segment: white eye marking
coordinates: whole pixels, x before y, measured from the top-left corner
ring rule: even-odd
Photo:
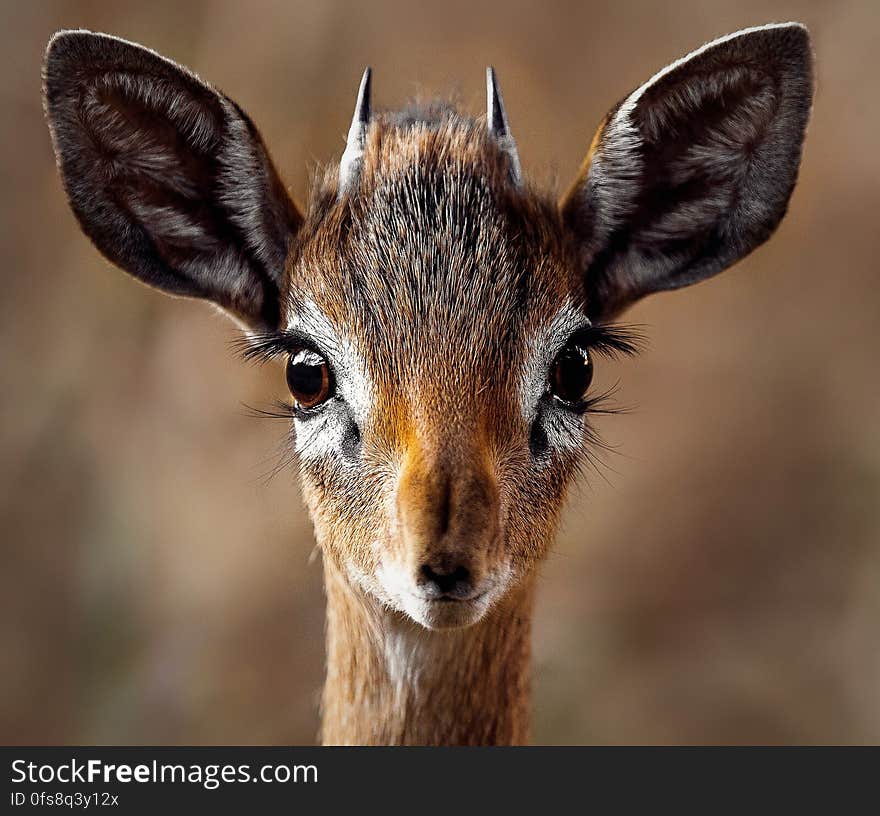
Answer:
[[[295,450],[302,459],[316,460],[335,454],[342,445],[345,434],[345,427],[337,413],[327,413],[328,408],[322,414],[312,417],[305,421],[294,419],[296,429],[295,440]]]
[[[303,349],[294,355],[291,361],[294,364],[300,364],[312,367],[319,367],[323,365],[324,361],[322,357],[309,349]]]
[[[584,442],[584,422],[583,417],[558,406],[554,406],[543,415],[541,426],[545,433],[548,445],[551,449],[560,452],[576,453],[582,449]]]
[[[556,356],[573,334],[591,325],[585,314],[568,300],[552,319],[533,336],[531,344],[531,353],[524,366],[520,386],[521,409],[523,417],[530,426],[537,420],[539,405],[547,387],[549,371]],[[583,419],[567,410],[552,406],[542,413],[540,422],[550,448],[559,452],[575,452],[581,449],[583,442]]]
[[[589,327],[590,323],[586,316],[568,300],[552,319],[533,336],[531,343],[531,352],[525,363],[521,379],[520,392],[522,416],[531,424],[537,414],[538,404],[547,386],[548,373],[555,357],[570,337],[579,330]]]
[[[351,418],[361,427],[366,422],[373,403],[373,389],[362,358],[353,341],[339,330],[311,299],[289,314],[287,330],[299,332],[312,339],[326,356],[333,371],[337,395],[346,406],[340,405],[338,399],[331,399],[322,411],[306,420],[295,420],[297,454],[304,459],[317,459],[337,455],[350,431]],[[310,355],[302,361],[310,365],[324,362],[313,352],[303,350],[296,356]]]

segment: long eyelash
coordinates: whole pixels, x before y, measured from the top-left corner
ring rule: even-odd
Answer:
[[[278,400],[263,408],[242,403],[246,415],[254,418],[265,419],[280,419],[285,420],[288,426],[274,454],[268,456],[260,462],[260,466],[265,468],[257,477],[260,482],[267,485],[280,473],[293,465],[297,458],[295,447],[295,431],[292,421],[294,414],[294,407],[284,401]]]
[[[296,410],[294,406],[282,400],[272,401],[265,409],[247,404],[242,404],[246,411],[246,415],[253,418],[259,418],[282,419],[289,420],[296,417]]]
[[[632,356],[641,352],[645,346],[645,338],[640,326],[623,324],[598,324],[585,329],[581,334],[582,340],[587,347],[607,356]],[[291,352],[295,346],[311,345],[302,338],[283,332],[266,332],[244,335],[232,341],[233,349],[246,361],[267,362]]]
[[[638,354],[645,346],[645,338],[639,326],[619,324],[599,324],[585,330],[580,338],[589,349],[609,357],[630,356]],[[232,341],[233,349],[246,361],[264,363],[290,353],[295,347],[312,344],[302,338],[281,332],[267,332],[244,335]],[[587,399],[580,407],[581,415],[612,415],[630,412],[631,407],[612,402],[619,389],[620,384],[616,383],[608,389]],[[608,453],[617,452],[601,440],[595,428],[585,422],[584,450],[586,463],[607,481],[603,468],[609,469],[609,465],[596,454],[596,448]],[[278,399],[265,408],[243,405],[249,416],[256,418],[285,420],[289,422],[297,416],[296,407]],[[292,422],[273,465],[264,476],[266,483],[298,459],[294,449],[294,431]]]
[[[576,466],[579,474],[588,468],[610,485],[612,484],[607,472],[617,473],[604,456],[621,454],[616,447],[605,441],[596,427],[590,420],[590,416],[626,414],[634,410],[631,405],[619,404],[613,401],[620,389],[619,380],[605,390],[587,399],[580,408],[579,413],[587,418],[583,425],[583,434],[581,453]],[[642,335],[628,326],[623,336],[618,332],[615,338],[615,346],[605,353],[616,354],[634,354],[644,347]],[[617,346],[618,341],[622,341],[626,348]]]
[[[252,333],[235,338],[230,344],[237,355],[247,362],[265,363],[289,352],[289,346],[287,338],[282,334],[273,332],[265,333]]]
[[[263,333],[253,333],[236,338],[232,342],[232,348],[245,362],[254,362],[261,364],[272,361],[280,357],[285,357],[303,349],[311,351],[321,357],[326,359],[326,354],[313,339],[296,331],[274,331]]]
[[[641,352],[646,346],[646,339],[641,327],[636,325],[618,324],[597,324],[584,330],[580,337],[588,348],[597,352],[613,358],[621,356],[634,356]]]
[[[614,446],[604,440],[593,425],[588,421],[584,424],[582,454],[576,462],[577,473],[582,474],[588,468],[610,485],[612,484],[606,472],[618,473],[602,455],[620,455],[620,451]]]
[[[618,381],[605,390],[583,401],[578,407],[578,413],[582,414],[601,415],[613,415],[630,413],[632,410],[632,406],[618,404],[613,401],[620,389],[620,383]]]
[[[615,404],[611,401],[619,390],[619,383],[615,383],[612,387],[589,399],[582,414],[589,417],[583,424],[581,454],[577,461],[576,468],[580,474],[587,468],[603,479],[607,484],[612,485],[607,472],[617,473],[605,457],[609,455],[620,455],[620,451],[602,437],[599,431],[590,420],[589,416],[623,414],[628,413],[632,410],[631,406]]]

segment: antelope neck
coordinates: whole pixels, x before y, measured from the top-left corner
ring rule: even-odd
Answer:
[[[523,744],[528,736],[530,632],[533,597],[531,581],[513,590],[485,619],[467,628],[437,631],[427,630],[398,613],[383,608],[381,604],[350,583],[338,567],[325,556],[325,575],[327,598],[327,673],[323,695],[322,742],[332,745],[456,745]]]

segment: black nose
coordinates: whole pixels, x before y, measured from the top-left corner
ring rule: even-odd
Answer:
[[[421,577],[420,583],[428,596],[432,598],[443,597],[462,599],[471,594],[472,588],[470,577],[470,571],[464,566],[459,565],[448,571],[437,569],[428,564],[423,564],[420,569]]]

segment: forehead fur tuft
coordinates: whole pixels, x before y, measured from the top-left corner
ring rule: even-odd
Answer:
[[[364,149],[363,163],[359,178],[351,193],[351,199],[369,198],[382,183],[396,181],[405,170],[420,167],[424,173],[467,168],[500,190],[510,188],[508,159],[489,132],[482,117],[477,119],[461,114],[450,101],[415,102],[400,111],[375,112],[370,124]],[[310,213],[313,222],[322,220],[334,205],[338,190],[338,164],[334,162],[319,173],[313,186]]]
[[[551,257],[560,262],[567,253],[558,208],[550,195],[512,184],[507,156],[481,120],[462,115],[449,103],[435,102],[407,107],[402,111],[375,114],[367,134],[360,176],[349,192],[337,201],[338,167],[330,166],[315,182],[309,214],[290,259],[292,267],[314,274],[321,269],[345,267],[349,275],[379,265],[391,281],[404,265],[433,279],[472,273],[494,278],[502,289],[506,276],[500,272],[526,274]],[[472,276],[461,282],[478,283]],[[311,289],[308,279],[298,282]]]

